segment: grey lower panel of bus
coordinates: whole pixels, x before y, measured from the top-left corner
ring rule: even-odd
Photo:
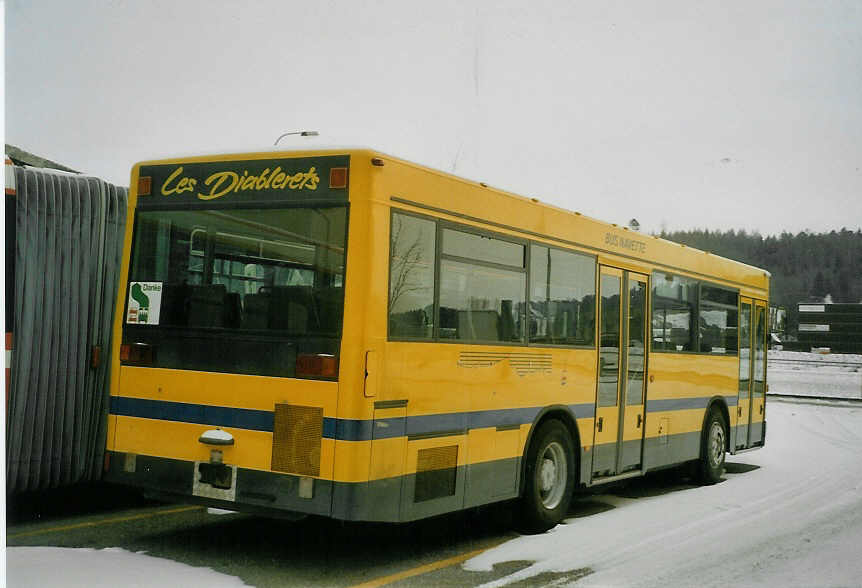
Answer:
[[[7,329],[14,334],[7,410],[6,457],[7,492],[33,491],[101,477],[107,424],[110,345],[126,218],[127,191],[96,178],[14,167],[15,195],[7,195],[7,211],[14,213],[14,230],[6,233],[7,265],[12,264],[7,292]],[[92,363],[92,352],[97,346],[100,350],[100,362]]]
[[[646,438],[644,445],[644,470],[651,470],[696,459],[700,456],[701,431],[658,437]]]
[[[697,432],[649,438],[642,444],[641,440],[627,441],[623,442],[622,449],[623,464],[631,464],[625,471],[638,470],[650,471],[693,460],[699,458],[701,433]],[[606,444],[595,447],[594,452],[593,462],[590,472],[597,472],[593,477],[597,482],[610,471],[612,476],[624,472],[616,472],[616,458],[617,454],[615,444]]]
[[[766,420],[752,423],[746,428],[745,426],[737,427],[733,427],[731,442],[731,447],[735,447],[738,442],[744,446],[736,449],[734,451],[740,451],[744,450],[747,439],[743,438],[740,442],[736,440],[737,435],[750,435],[750,444],[748,449],[765,446]]]
[[[519,494],[521,459],[517,458],[460,466],[449,471],[440,471],[439,478],[452,477],[451,493],[423,498],[421,473],[360,483],[345,483],[314,479],[312,498],[299,498],[299,476],[238,468],[236,484],[236,502],[192,496],[195,466],[193,462],[137,455],[134,459],[134,471],[126,471],[126,454],[111,452],[110,467],[105,479],[110,482],[127,485],[193,502],[238,510],[246,510],[276,515],[285,511],[334,517],[341,520],[404,522],[514,498]],[[588,475],[590,451],[581,458],[581,479]]]
[[[236,502],[192,496],[195,462],[136,455],[134,471],[126,471],[125,454],[112,452],[109,470],[105,476],[106,481],[136,487],[169,496],[181,497],[186,500],[241,510],[249,506],[251,511],[276,513],[283,511],[330,516],[341,520],[404,522],[516,497],[520,458],[456,467],[452,473],[455,493],[417,501],[417,474],[362,483],[346,483],[314,479],[312,498],[301,498],[299,492],[300,476],[237,468]],[[499,482],[512,476],[509,484],[501,489]]]
[[[642,470],[649,471],[660,469],[699,459],[701,453],[702,431],[692,432],[649,438],[644,441],[642,460]],[[622,448],[624,463],[633,463],[638,461],[638,455],[641,451],[641,441],[625,441]],[[757,426],[757,434],[761,435],[759,442],[755,442],[750,448],[755,448],[763,446],[763,431],[765,431],[765,422],[752,424]],[[734,447],[735,439],[737,432],[744,432],[745,428],[731,427],[730,447]],[[603,449],[613,453],[613,446],[596,447],[596,453],[600,455]],[[599,468],[607,468],[600,463]],[[596,477],[596,482],[602,479]],[[609,463],[606,458],[605,464]]]
[[[136,487],[188,501],[236,510],[245,510],[276,515],[286,512],[322,515],[344,520],[365,521],[405,522],[518,497],[521,480],[521,458],[515,458],[474,464],[436,471],[431,481],[424,481],[419,474],[355,483],[336,482],[314,479],[311,498],[300,498],[300,476],[237,468],[236,478],[236,502],[192,496],[195,462],[137,455],[134,460],[134,471],[127,471],[125,454],[112,452],[109,470],[105,477],[107,481]],[[643,470],[653,470],[697,459],[700,453],[701,432],[692,432],[645,440],[643,456]],[[592,461],[592,451],[581,451],[580,478],[582,482],[589,480]],[[629,442],[623,450],[634,453],[640,450],[640,442]]]

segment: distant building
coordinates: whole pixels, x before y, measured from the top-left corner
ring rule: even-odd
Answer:
[[[805,302],[798,304],[798,341],[803,347],[830,348],[831,352],[848,353],[862,353],[862,303]]]
[[[769,313],[770,339],[770,347],[776,349],[783,345],[787,338],[786,326],[787,322],[787,310],[782,306],[769,306]]]

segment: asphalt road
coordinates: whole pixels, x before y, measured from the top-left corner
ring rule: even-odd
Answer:
[[[205,508],[179,504],[167,505],[150,501],[124,489],[98,484],[13,497],[7,504],[7,546],[46,546],[100,548],[118,547],[214,570],[240,578],[252,586],[382,586],[476,586],[511,574],[530,565],[529,561],[513,561],[498,565],[490,572],[469,572],[459,564],[485,550],[518,536],[513,529],[512,504],[503,504],[404,525],[347,523],[311,517],[295,523],[243,514],[217,514]],[[633,497],[663,494],[690,487],[675,471],[647,477],[614,490],[622,496]],[[570,510],[569,523],[611,508],[604,502],[593,501],[589,495],[578,498]],[[556,574],[544,574],[516,586],[543,586],[563,579],[571,581],[591,572],[586,569]]]
[[[811,551],[808,535],[828,537],[838,527],[852,550],[862,538],[858,507],[862,495],[859,436],[861,411],[859,404],[771,400],[769,437],[765,450],[729,457],[724,482],[713,487],[697,489],[677,470],[662,471],[615,487],[598,487],[595,494],[579,495],[573,503],[565,527],[546,537],[517,541],[479,557],[498,563],[489,571],[467,571],[460,564],[519,535],[513,529],[510,503],[403,525],[345,523],[312,517],[295,523],[242,514],[215,514],[202,507],[154,503],[126,490],[100,484],[13,497],[7,504],[7,546],[27,545],[100,548],[117,547],[230,574],[253,586],[477,586],[496,579],[523,580],[510,586],[566,585],[581,578],[587,586],[612,577],[627,586],[637,578],[646,585],[667,585],[643,574],[650,561],[666,573],[697,564],[718,581],[729,577],[731,584],[762,576],[766,583],[788,567],[781,554],[800,552],[794,561],[816,568],[828,552]],[[842,559],[833,585],[847,584],[848,563]],[[703,570],[677,576],[677,584],[690,584]],[[853,574],[862,571],[858,558],[851,558]],[[697,525],[705,527],[699,544]],[[551,562],[545,566],[534,566],[535,560]],[[731,559],[746,565],[725,566]]]

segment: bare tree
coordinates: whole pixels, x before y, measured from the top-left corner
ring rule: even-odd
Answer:
[[[407,243],[403,242],[409,238],[403,222],[399,216],[395,215],[393,221],[391,241],[392,253],[389,300],[389,308],[393,309],[400,298],[410,292],[426,290],[427,286],[420,281],[414,281],[415,270],[427,260],[423,239],[424,234],[420,231],[412,242]]]

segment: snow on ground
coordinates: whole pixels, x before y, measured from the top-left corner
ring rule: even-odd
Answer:
[[[544,535],[519,537],[468,561],[465,568],[475,570],[488,570],[497,563],[519,560],[535,561],[534,565],[488,585],[501,585],[544,572],[559,572],[588,568],[595,572],[577,581],[576,586],[689,586],[770,585],[797,586],[862,586],[862,405],[820,401],[768,400],[768,427],[766,448],[727,458],[731,465],[722,482],[713,486],[674,489],[662,495],[631,499],[608,494],[587,498],[615,507],[607,511],[569,520]]]
[[[768,350],[768,360],[795,360],[816,361],[826,363],[832,362],[853,363],[857,363],[862,364],[862,354],[845,354],[841,353],[788,351],[780,350]]]
[[[862,398],[862,355],[844,354],[830,354],[776,351],[770,351],[768,357],[768,380],[770,392],[775,394],[794,395],[809,395],[833,398]]]
[[[116,586],[135,587],[152,587],[175,586],[180,587],[233,588],[247,585],[237,578],[216,572],[208,568],[196,567],[139,553],[134,553],[118,548],[101,549],[77,549],[53,547],[7,547],[7,586],[18,588],[42,588],[50,586],[100,587],[111,588]]]
[[[207,513],[213,515],[228,515],[237,514],[237,512],[235,511],[217,508],[211,507],[207,507]]]

